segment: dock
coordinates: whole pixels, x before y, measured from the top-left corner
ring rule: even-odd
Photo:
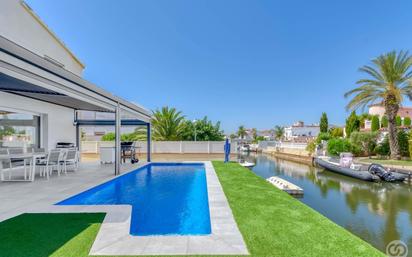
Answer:
[[[296,185],[288,181],[278,177],[274,176],[273,176],[266,179],[267,181],[279,189],[291,195],[296,196],[303,196],[304,192],[303,189]]]

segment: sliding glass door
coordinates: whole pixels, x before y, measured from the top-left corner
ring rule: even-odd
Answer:
[[[15,112],[0,110],[0,148],[15,147],[40,147],[40,117],[36,115]]]

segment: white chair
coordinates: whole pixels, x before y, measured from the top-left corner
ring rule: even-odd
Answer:
[[[61,162],[60,162],[63,167],[62,167],[64,170],[66,174],[67,172],[67,166],[72,166],[74,171],[77,171],[78,167],[78,156],[77,158],[78,151],[75,149],[69,149],[65,154]]]
[[[50,150],[47,157],[45,160],[41,161],[36,165],[40,167],[40,176],[42,176],[46,175],[47,179],[49,179],[49,176],[52,174],[53,170],[57,170],[59,177],[61,170],[60,165],[61,159],[61,155],[62,155],[60,150]]]

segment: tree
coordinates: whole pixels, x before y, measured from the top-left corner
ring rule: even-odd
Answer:
[[[188,120],[184,121],[183,126],[182,132],[181,134],[182,140],[193,141],[195,138],[196,133],[196,141],[224,141],[224,136],[223,132],[220,128],[220,122],[216,122],[215,124],[205,116],[204,118],[194,123]]]
[[[153,139],[161,141],[169,141],[180,140],[183,126],[184,117],[179,110],[178,112],[175,108],[164,107],[163,106],[161,110],[157,110],[153,112],[152,126],[153,130]]]
[[[388,132],[392,159],[400,159],[400,152],[398,142],[397,135],[396,117],[404,96],[412,100],[412,73],[411,69],[412,65],[412,56],[407,52],[401,51],[399,52],[393,51],[382,55],[372,60],[372,66],[367,65],[360,68],[360,71],[366,73],[369,77],[357,81],[358,87],[351,90],[345,94],[345,97],[354,96],[347,105],[347,109],[353,109],[363,108],[367,105],[372,103],[381,102],[385,108],[385,112],[388,117]]]
[[[381,122],[381,127],[383,128],[387,128],[388,126],[388,119],[386,115],[384,115],[383,117],[382,115]]]
[[[411,118],[409,117],[404,117],[403,124],[404,122],[404,126],[408,127],[411,126]]]
[[[396,116],[396,126],[400,127],[401,125],[402,127],[402,120],[400,116]]]
[[[324,111],[321,116],[319,125],[320,127],[320,132],[323,133],[327,133],[328,131],[328,120],[327,115]]]
[[[371,130],[372,132],[377,131],[378,131],[380,127],[379,116],[375,115],[372,117],[371,124]]]
[[[280,126],[276,125],[278,126],[275,126],[274,131],[275,139],[280,140],[283,138],[284,134],[284,127]]]
[[[350,140],[352,145],[359,148],[365,155],[366,153],[369,158],[376,146],[377,134],[377,132],[353,132],[351,135]]]
[[[351,133],[355,131],[359,131],[360,129],[360,121],[358,117],[355,112],[356,111],[352,111],[352,112],[348,118],[347,117],[345,129],[346,135],[346,137],[350,138]]]
[[[246,135],[246,131],[243,125],[242,125],[240,126],[239,127],[237,132],[237,136],[238,135],[240,139],[244,139],[244,138]]]

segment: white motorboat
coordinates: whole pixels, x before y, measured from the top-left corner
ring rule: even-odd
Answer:
[[[247,168],[250,168],[255,166],[255,163],[245,161],[243,162],[239,162],[240,165]]]

